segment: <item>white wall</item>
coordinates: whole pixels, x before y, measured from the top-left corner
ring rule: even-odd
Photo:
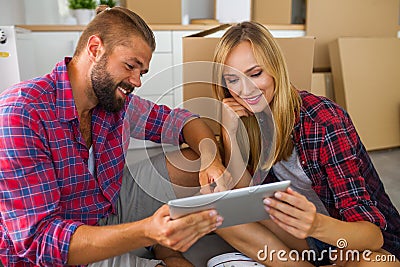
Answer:
[[[200,0],[192,1],[194,0],[189,0],[189,12],[191,19],[213,18],[214,16],[214,4],[215,6],[214,0]]]
[[[59,1],[55,0],[24,0],[25,10],[25,16],[26,24],[61,24],[61,17],[59,11]]]
[[[0,25],[32,24],[72,24],[68,21],[71,17],[67,4],[67,0],[0,0]]]
[[[21,24],[25,24],[25,15],[24,0],[0,0],[0,25],[10,25]]]
[[[214,4],[214,0],[182,0],[182,24],[189,24],[191,19],[206,19],[213,18],[214,16],[214,9],[215,11]]]

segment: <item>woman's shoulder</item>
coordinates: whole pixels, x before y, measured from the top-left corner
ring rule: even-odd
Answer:
[[[300,113],[302,117],[307,117],[315,122],[322,124],[331,123],[348,119],[349,117],[347,113],[343,108],[333,101],[327,98],[322,96],[318,96],[306,91],[301,91],[299,92],[302,102]]]

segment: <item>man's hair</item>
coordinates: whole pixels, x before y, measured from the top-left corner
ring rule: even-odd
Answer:
[[[110,52],[117,46],[126,44],[132,36],[140,36],[149,46],[154,52],[155,48],[155,40],[153,32],[142,18],[132,11],[128,9],[120,7],[116,7],[110,8],[101,4],[96,10],[96,15],[92,21],[87,26],[80,37],[74,56],[79,56],[86,47],[89,37],[96,34],[102,41],[107,51]]]

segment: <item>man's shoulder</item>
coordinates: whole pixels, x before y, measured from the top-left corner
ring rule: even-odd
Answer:
[[[0,96],[0,107],[9,106],[24,106],[40,104],[47,103],[54,98],[55,85],[53,80],[46,76],[42,77],[36,78],[18,83],[11,87],[5,90]]]

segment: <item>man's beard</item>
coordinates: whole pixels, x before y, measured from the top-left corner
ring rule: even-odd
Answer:
[[[120,86],[123,88],[132,88],[131,92],[133,90],[132,86],[122,82],[118,84],[114,82],[111,75],[107,70],[107,57],[103,56],[98,63],[94,65],[91,74],[91,79],[93,90],[98,100],[98,105],[108,112],[112,112],[114,113],[120,111],[124,107],[125,99],[121,98],[117,98],[116,93],[117,88]]]

